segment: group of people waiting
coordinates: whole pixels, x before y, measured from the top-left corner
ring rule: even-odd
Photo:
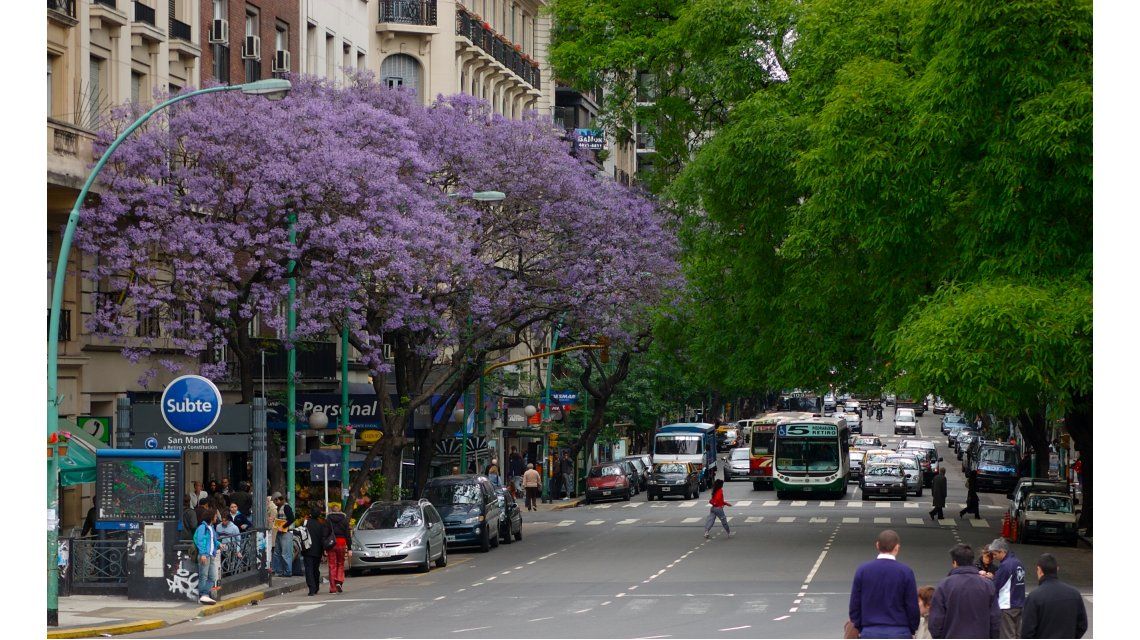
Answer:
[[[884,530],[876,539],[877,559],[862,564],[855,572],[849,604],[849,619],[844,637],[880,638],[1081,638],[1088,628],[1086,609],[1080,591],[1058,580],[1058,562],[1052,554],[1043,553],[1035,563],[1039,587],[1026,596],[1025,582],[1026,569],[1002,537],[987,546],[978,562],[970,545],[960,543],[950,550],[951,570],[936,586],[917,587],[913,571],[899,560],[900,538],[894,530]]]

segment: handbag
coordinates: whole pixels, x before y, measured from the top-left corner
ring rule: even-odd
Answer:
[[[322,540],[323,548],[326,550],[330,550],[336,548],[336,538],[331,529],[331,527],[326,527],[326,533]]]

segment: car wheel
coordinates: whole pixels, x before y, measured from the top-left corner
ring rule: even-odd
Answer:
[[[514,537],[515,541],[521,541],[522,539],[522,527],[520,522],[520,525],[519,530],[515,533]]]
[[[779,490],[777,490],[776,495],[776,497],[780,500],[788,499],[789,497],[789,493],[785,491]]]
[[[624,501],[628,501],[627,502],[631,500],[631,490],[629,489],[628,488],[624,497]]]
[[[923,489],[921,484],[916,492],[916,497],[921,497],[923,494]]]
[[[447,553],[446,544],[444,544],[442,548],[439,556],[435,562],[437,568],[442,568],[447,566]]]
[[[513,540],[512,539],[510,528],[510,524],[508,522],[508,527],[505,535],[500,532],[500,537],[502,544],[511,544]]]
[[[495,535],[491,542],[491,548],[497,548],[500,544],[501,540],[498,531]]]
[[[426,573],[430,572],[431,566],[431,548],[429,543],[425,549],[425,553],[423,562],[417,565],[416,568],[417,572],[422,573]]]
[[[480,540],[480,551],[484,553],[488,552],[491,548],[489,531],[485,527],[483,534]]]

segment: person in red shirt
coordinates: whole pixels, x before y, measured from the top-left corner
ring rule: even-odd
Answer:
[[[732,535],[724,511],[724,507],[732,505],[724,500],[723,491],[724,480],[717,479],[714,484],[712,496],[709,501],[710,507],[710,511],[705,526],[705,531],[704,535],[706,539],[710,537],[710,532],[718,517],[720,519],[726,533],[730,538]]]

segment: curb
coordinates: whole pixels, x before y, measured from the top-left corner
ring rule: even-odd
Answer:
[[[118,635],[158,629],[168,625],[164,620],[144,620],[96,626],[74,628],[55,631],[47,631],[46,638],[78,638],[95,637],[105,635]]]
[[[47,632],[46,638],[83,638],[126,634],[157,629],[189,621],[201,617],[211,616],[254,603],[264,599],[291,592],[306,587],[304,581],[289,585],[285,585],[248,593],[211,605],[199,607],[193,611],[193,615],[183,620],[168,622],[164,620],[143,620],[84,627],[79,627]]]
[[[571,501],[558,505],[554,506],[551,510],[560,510],[572,508],[577,507],[583,502],[582,498],[576,498]]]

